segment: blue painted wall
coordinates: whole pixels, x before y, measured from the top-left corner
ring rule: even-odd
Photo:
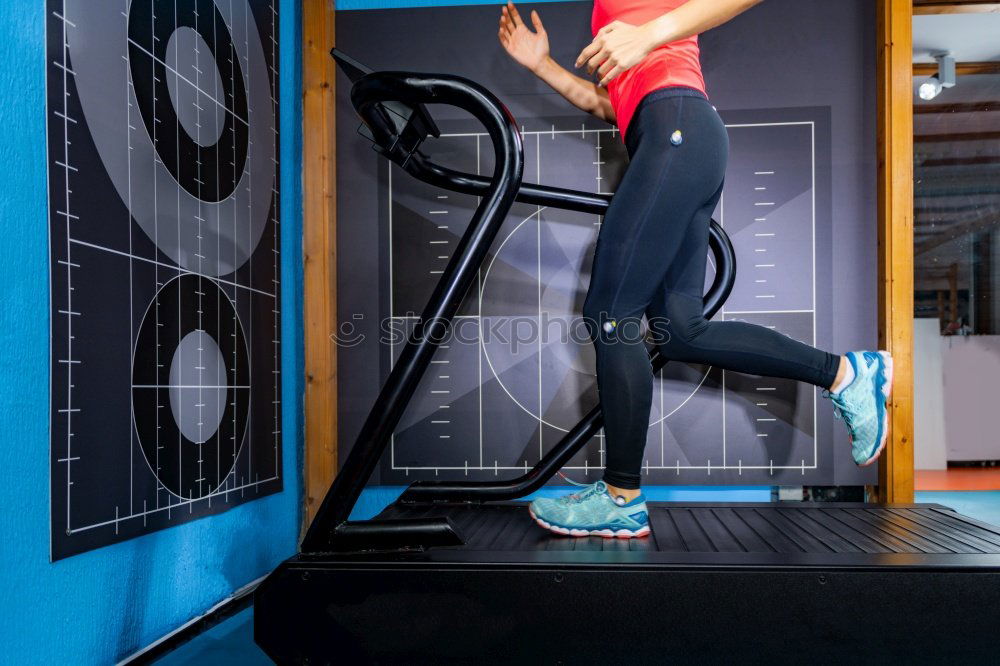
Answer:
[[[109,663],[149,644],[265,573],[295,551],[300,521],[302,416],[301,227],[300,164],[301,126],[298,0],[280,0],[282,215],[283,383],[285,491],[217,515],[57,562],[49,563],[49,352],[48,235],[45,127],[45,12],[43,0],[4,0],[0,5],[0,25],[6,26],[0,45],[0,133],[0,360],[0,578],[0,663]]]

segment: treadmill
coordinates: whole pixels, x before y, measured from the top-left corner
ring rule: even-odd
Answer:
[[[1000,626],[1000,529],[936,504],[794,503],[649,503],[652,534],[642,539],[568,538],[540,529],[518,500],[541,487],[599,431],[602,423],[600,405],[592,410],[526,474],[505,481],[417,481],[376,518],[361,522],[348,518],[511,207],[517,201],[601,215],[611,196],[522,183],[523,149],[516,121],[496,96],[474,81],[451,75],[371,70],[335,49],[331,53],[352,83],[351,101],[363,122],[361,130],[378,152],[420,181],[482,199],[301,544],[301,552],[283,563],[255,590],[255,640],[277,663],[519,663],[721,661],[759,662],[808,658],[824,660],[889,658],[914,662],[996,658],[994,634]],[[496,160],[492,177],[464,173],[435,163],[419,150],[425,140],[441,135],[426,104],[450,104],[471,113],[488,131]],[[735,253],[724,231],[713,219],[709,238],[717,272],[703,302],[706,318],[717,313],[735,281]],[[650,365],[657,372],[667,361],[653,350]]]

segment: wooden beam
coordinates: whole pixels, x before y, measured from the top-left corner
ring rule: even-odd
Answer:
[[[912,373],[913,323],[913,150],[912,5],[910,0],[878,0],[876,33],[878,41],[877,64],[878,260],[878,335],[880,348],[890,350],[894,360],[894,386],[889,414],[889,432],[886,448],[879,462],[879,478],[876,496],[879,502],[913,502],[913,377]]]
[[[957,213],[967,213],[971,212],[980,213],[986,208],[982,203],[976,203],[972,204],[966,204],[947,206],[928,206],[916,207],[914,211],[915,218],[924,215],[934,215],[939,217]],[[922,224],[932,224],[936,223],[933,220],[924,222]]]
[[[989,75],[1000,74],[1000,61],[982,61],[980,62],[962,62],[956,63],[956,76],[982,75]],[[912,68],[913,76],[932,76],[938,72],[938,66],[936,62],[930,63],[913,63]]]
[[[949,143],[977,141],[993,141],[1000,140],[1000,131],[984,131],[980,132],[954,133],[937,133],[913,136],[913,140],[917,143],[941,143],[945,142]]]
[[[1000,211],[993,208],[986,209],[980,214],[960,222],[953,222],[947,225],[944,230],[925,240],[916,245],[914,249],[914,256],[920,256],[936,248],[961,237],[996,227],[1000,221]]]
[[[957,14],[972,13],[995,13],[1000,12],[1000,4],[991,0],[966,0],[962,2],[951,2],[939,0],[913,0],[913,14],[919,15]]]
[[[914,107],[914,114],[940,114],[963,113],[972,113],[993,112],[1000,111],[1000,101],[984,101],[982,102],[939,104],[916,104]]]
[[[918,166],[922,168],[960,166],[970,166],[991,165],[1000,164],[1000,155],[979,155],[981,156],[924,159]]]
[[[303,190],[304,329],[305,341],[305,445],[304,468],[305,496],[304,529],[310,523],[334,477],[337,467],[337,350],[332,337],[336,330],[336,238],[335,105],[335,65],[328,52],[334,44],[334,6],[332,0],[302,0],[303,142],[302,168]]]

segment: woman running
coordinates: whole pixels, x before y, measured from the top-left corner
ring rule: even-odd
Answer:
[[[652,393],[652,376],[648,353],[638,325],[645,314],[648,334],[665,358],[758,375],[789,378],[822,387],[848,428],[855,463],[868,466],[878,458],[886,442],[886,404],[892,385],[892,361],[888,352],[858,351],[839,356],[805,345],[771,329],[741,322],[705,320],[702,310],[710,218],[722,193],[728,153],[728,136],[722,120],[708,100],[700,66],[697,34],[719,25],[757,4],[760,0],[594,0],[591,26],[594,40],[577,56],[576,68],[584,67],[598,82],[572,74],[550,58],[547,35],[537,11],[531,11],[532,30],[526,26],[512,2],[502,8],[498,38],[509,55],[577,107],[619,127],[630,161],[600,227],[583,315],[596,351],[597,385],[604,418],[606,465],[602,480],[558,499],[537,499],[529,505],[532,517],[542,526],[560,534],[575,536],[641,537],[649,534],[648,513],[640,485],[640,470],[646,441]]]

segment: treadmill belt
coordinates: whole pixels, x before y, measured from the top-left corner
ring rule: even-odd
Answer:
[[[481,505],[391,505],[379,518],[415,518],[448,517],[466,543],[462,550],[481,551],[654,551],[666,553],[957,554],[1000,554],[1000,528],[976,521],[939,505],[909,505],[887,506],[856,504],[765,504],[697,504],[649,503],[652,535],[643,539],[616,539],[597,537],[574,538],[555,535],[537,526],[528,514],[526,504],[516,502]]]

